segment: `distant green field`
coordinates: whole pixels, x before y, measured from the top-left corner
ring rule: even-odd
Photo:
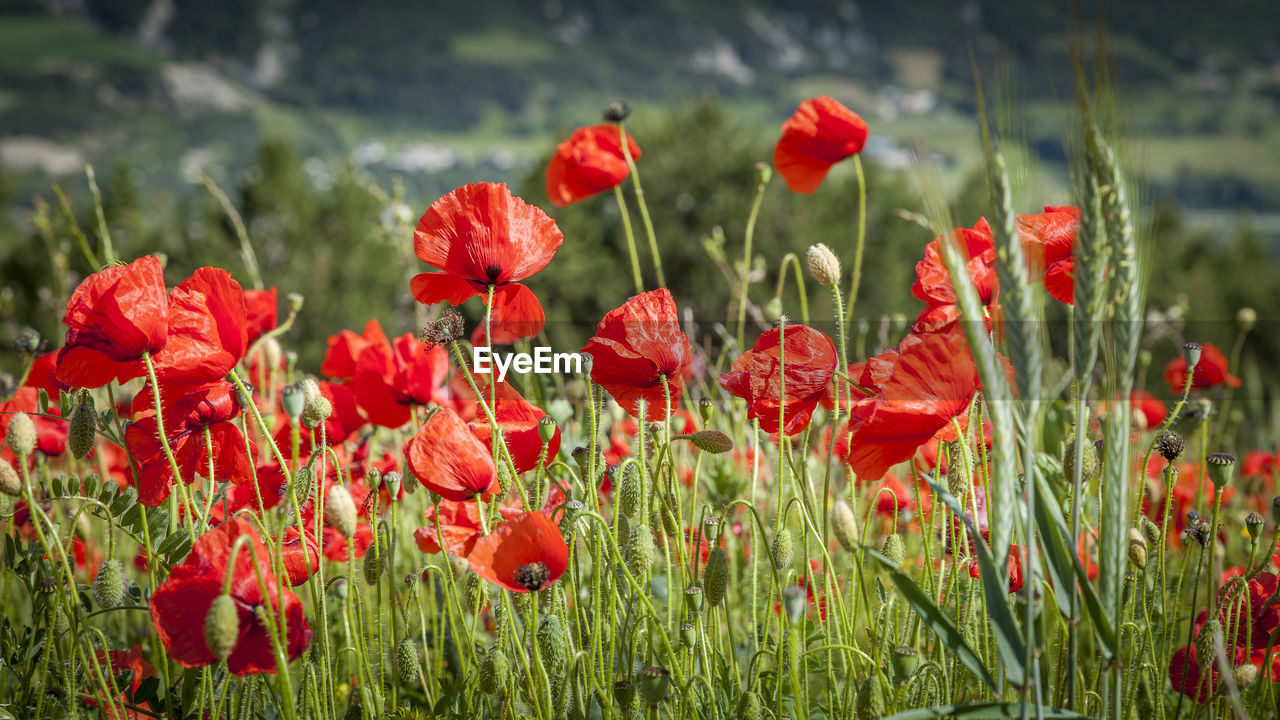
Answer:
[[[0,16],[0,69],[39,71],[47,69],[59,69],[73,63],[93,63],[124,67],[145,68],[157,66],[163,61],[163,55],[126,40],[105,35],[88,23],[79,19],[47,16],[36,17],[16,16]]]

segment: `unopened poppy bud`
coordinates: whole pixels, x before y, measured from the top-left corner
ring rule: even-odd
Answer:
[[[68,424],[68,448],[75,458],[84,458],[92,451],[96,437],[97,425],[96,413],[92,397],[87,390],[82,390],[78,396],[78,401],[70,413]]]
[[[491,695],[496,693],[506,685],[510,674],[509,663],[505,654],[501,649],[496,647],[482,658],[479,668],[479,685],[482,691]]]
[[[1257,323],[1257,313],[1252,307],[1242,307],[1237,311],[1236,318],[1237,331],[1241,334],[1245,334],[1251,331]]]
[[[885,715],[885,704],[884,691],[875,674],[871,674],[863,682],[858,690],[856,704],[857,702],[856,716],[857,720],[878,720]]]
[[[1184,360],[1187,366],[1188,371],[1192,371],[1198,364],[1201,357],[1202,349],[1199,344],[1192,342],[1188,342],[1183,345],[1182,349]]]
[[[345,487],[336,484],[330,487],[326,497],[326,517],[328,524],[340,533],[344,538],[351,538],[355,533],[357,525],[357,514],[353,499]]]
[[[804,617],[806,611],[807,601],[807,594],[805,589],[793,584],[783,590],[783,603],[785,611],[789,620],[793,622],[797,622]]]
[[[684,594],[685,606],[689,613],[694,614],[700,614],[702,610],[704,601],[704,593],[702,585],[698,583],[694,583],[686,588]]]
[[[652,531],[648,525],[640,524],[633,528],[624,551],[624,558],[627,568],[633,576],[640,577],[649,570],[652,565],[655,554],[655,548]]]
[[[729,571],[726,553],[722,548],[716,547],[709,554],[704,571],[704,588],[706,601],[713,607],[718,606],[725,599],[729,578]]]
[[[349,589],[346,580],[340,577],[341,578],[335,578],[330,587],[337,599],[345,601],[349,593]]]
[[[33,420],[24,412],[18,412],[12,416],[8,434],[8,443],[15,453],[22,457],[28,456],[35,451],[37,440],[37,433]]]
[[[620,101],[612,103],[606,107],[602,114],[603,118],[606,122],[619,123],[624,121],[629,117],[631,110],[627,103]]]
[[[559,674],[567,666],[568,654],[567,635],[559,616],[551,612],[542,618],[537,630],[537,640],[544,665],[551,675]]]
[[[665,534],[674,537],[680,529],[680,524],[677,518],[678,514],[678,503],[673,493],[668,492],[663,495],[659,514]]]
[[[376,552],[371,547],[364,557],[363,562],[363,573],[366,584],[373,586],[377,584],[386,565],[386,558],[384,554],[380,552]]]
[[[1215,453],[1207,456],[1206,461],[1208,468],[1208,473],[1212,483],[1217,490],[1230,486],[1233,480],[1235,466],[1237,461],[1235,457],[1227,453]]]
[[[0,493],[10,496],[16,497],[21,495],[22,489],[22,482],[19,474],[8,460],[0,457]]]
[[[831,524],[837,538],[846,551],[853,552],[859,545],[857,530],[857,522],[853,509],[846,499],[836,500],[831,512]]]
[[[412,685],[419,682],[420,654],[416,644],[410,638],[406,637],[396,647],[395,665],[397,673],[402,683]]]
[[[1083,442],[1082,453],[1081,474],[1082,482],[1089,482],[1095,477],[1100,468],[1097,449],[1093,442],[1087,440]],[[1063,453],[1062,463],[1063,467],[1063,477],[1069,481],[1074,479],[1076,451],[1074,442],[1068,442]]]
[[[210,606],[205,620],[204,633],[207,646],[210,651],[219,661],[226,660],[231,653],[239,636],[240,624],[238,609],[235,602],[230,595],[223,593],[216,597]]]
[[[1200,633],[1195,639],[1196,660],[1202,670],[1211,666],[1215,655],[1214,642],[1214,635],[1222,632],[1221,624],[1218,618],[1212,618],[1206,622]]]
[[[669,693],[670,687],[670,673],[666,668],[655,666],[643,667],[640,674],[640,689],[646,703],[652,707],[663,702]]]
[[[466,599],[468,610],[474,615],[482,611],[485,606],[488,602],[488,585],[486,581],[478,575],[472,573],[467,576],[466,591]]]
[[[395,502],[399,496],[403,481],[401,473],[394,470],[383,475],[382,482],[390,497],[391,502]]]
[[[775,569],[781,571],[791,566],[794,556],[794,543],[791,531],[785,527],[779,529],[775,535],[770,547],[771,560]]]
[[[27,327],[23,329],[14,339],[13,343],[16,351],[26,355],[36,355],[41,351],[43,344],[43,339],[39,332],[32,328]]]
[[[622,468],[618,484],[618,508],[624,517],[634,519],[639,513],[643,503],[640,471],[634,463],[629,463]]]
[[[768,300],[764,308],[764,315],[766,320],[772,324],[777,323],[783,316],[783,304],[780,297],[774,297]]]
[[[762,708],[762,704],[758,694],[750,690],[746,690],[740,696],[735,706],[734,716],[736,720],[760,720],[763,712]]]
[[[543,444],[546,445],[550,443],[554,437],[557,429],[556,421],[550,415],[543,415],[538,422],[538,430],[539,436]]]
[[[732,439],[726,434],[718,430],[702,430],[689,436],[692,443],[702,451],[714,454],[720,454],[731,451],[734,447]]]
[[[709,424],[714,416],[715,407],[713,402],[708,397],[701,397],[698,402],[698,408],[699,414],[702,419],[704,425]]]
[[[94,598],[101,609],[112,609],[119,605],[124,595],[124,580],[123,571],[119,562],[114,559],[107,559],[100,567],[92,588]]]
[[[818,283],[830,288],[836,287],[840,281],[841,275],[841,268],[839,260],[832,250],[823,243],[818,243],[808,248],[806,259],[809,272]]]
[[[1249,663],[1241,664],[1233,669],[1233,678],[1238,688],[1242,690],[1252,685],[1259,675],[1258,667]]]
[[[1265,521],[1264,517],[1260,513],[1253,511],[1246,517],[1245,522],[1246,530],[1251,540],[1256,542],[1261,536]]]
[[[306,397],[303,386],[299,383],[294,383],[285,386],[281,391],[281,404],[285,412],[291,420],[297,420],[301,415],[305,407],[306,401]]]
[[[1145,569],[1148,561],[1147,545],[1143,533],[1135,528],[1131,528],[1128,533],[1129,542],[1127,551],[1129,560],[1139,569]]]
[[[1161,546],[1161,532],[1159,526],[1155,524],[1152,520],[1143,515],[1141,522],[1143,533],[1149,546]]]
[[[880,552],[896,566],[900,567],[906,559],[906,548],[902,536],[896,533],[892,533],[886,537]]]
[[[625,680],[621,680],[614,683],[613,688],[614,699],[624,711],[629,709],[635,697],[635,687],[633,683]]]
[[[914,648],[907,646],[899,646],[892,649],[891,663],[897,682],[904,682],[915,675],[920,663],[920,655]]]
[[[1186,440],[1181,436],[1171,432],[1165,432],[1158,436],[1156,440],[1155,447],[1156,451],[1169,463],[1173,463],[1182,453],[1185,448]]]

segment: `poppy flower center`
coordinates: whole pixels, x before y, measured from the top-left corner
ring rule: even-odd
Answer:
[[[496,284],[498,277],[501,275],[502,269],[500,265],[495,263],[486,266],[485,271],[486,276],[490,284]]]
[[[548,584],[550,577],[550,573],[545,564],[541,562],[521,564],[514,573],[514,582],[530,591],[538,591]]]

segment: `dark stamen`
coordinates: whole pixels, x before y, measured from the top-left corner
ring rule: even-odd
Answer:
[[[548,584],[550,578],[550,574],[545,564],[541,562],[522,564],[514,573],[514,582],[530,591],[538,591]]]
[[[501,273],[502,269],[500,265],[496,264],[490,264],[485,269],[486,276],[490,283],[493,284],[497,282],[497,280]]]

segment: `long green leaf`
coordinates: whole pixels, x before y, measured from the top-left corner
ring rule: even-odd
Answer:
[[[1007,571],[998,571],[989,548],[972,521],[963,511],[957,499],[945,488],[930,481],[933,491],[968,528],[977,553],[988,616],[995,634],[997,648],[1009,682],[1017,687],[1026,687],[1028,675],[1025,663],[1026,647],[1022,634],[1014,618],[1013,610],[1008,603]]]
[[[878,552],[870,548],[864,548],[866,556],[879,562],[890,572],[890,577],[904,598],[925,624],[944,644],[955,655],[959,661],[981,680],[999,697],[1000,688],[977,654],[966,642],[962,634],[925,591],[910,577],[898,569],[896,565]]]

